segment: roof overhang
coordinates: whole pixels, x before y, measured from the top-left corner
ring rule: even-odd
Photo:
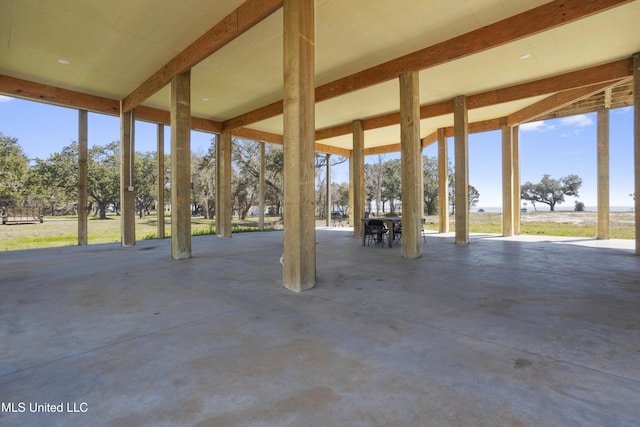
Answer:
[[[466,94],[471,131],[491,130],[505,123],[514,125],[532,120],[629,105],[632,101],[630,56],[640,50],[640,34],[637,30],[640,2],[625,0],[573,1],[453,0],[389,2],[385,0],[358,2],[316,0],[316,149],[347,156],[352,148],[352,121],[360,120],[365,130],[365,153],[399,151],[399,93],[397,77],[405,72],[419,72],[421,109],[421,136],[425,145],[431,142],[437,129],[453,126],[453,97]],[[163,2],[148,0],[112,0],[108,2],[9,0],[0,3],[0,93],[109,114],[135,108],[137,119],[168,124],[170,100],[168,83],[175,74],[191,68],[191,94],[192,128],[208,132],[219,132],[226,128],[241,137],[282,144],[282,0],[234,0]]]

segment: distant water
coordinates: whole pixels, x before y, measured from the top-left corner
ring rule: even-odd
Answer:
[[[502,207],[488,207],[478,206],[471,209],[471,212],[478,212],[479,209],[484,209],[485,212],[502,212]],[[633,212],[633,206],[610,206],[610,212]],[[527,206],[527,212],[549,212],[550,208],[546,205],[541,206],[536,206],[537,210],[530,206]],[[556,206],[556,211],[561,211],[565,212],[570,211],[574,211],[574,208],[571,206]],[[585,206],[584,211],[591,212],[597,212],[597,206]]]

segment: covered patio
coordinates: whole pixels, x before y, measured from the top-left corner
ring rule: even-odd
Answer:
[[[208,235],[193,238],[194,257],[180,262],[166,262],[169,240],[143,241],[128,249],[114,244],[3,253],[0,262],[2,276],[0,370],[0,423],[4,426],[303,426],[307,425],[402,426],[635,426],[640,418],[640,354],[639,267],[632,241],[471,235],[473,248],[456,245],[453,233],[428,235],[422,259],[400,258],[400,248],[363,247],[350,228],[317,229],[318,283],[313,291],[295,295],[281,286],[282,232],[242,233],[230,240]],[[65,404],[63,413],[30,413],[29,404]],[[5,411],[12,403],[17,410],[22,402],[26,412]]]
[[[364,156],[392,152],[401,152],[403,243],[400,256],[410,259],[421,258],[423,247],[419,232],[423,213],[422,148],[438,143],[440,232],[448,232],[447,137],[455,143],[455,243],[467,246],[469,239],[468,194],[469,133],[501,130],[501,177],[503,236],[519,235],[520,187],[519,125],[535,120],[587,112],[598,112],[598,239],[609,238],[609,109],[635,105],[633,140],[640,147],[640,36],[637,30],[640,2],[625,0],[532,0],[440,1],[404,0],[398,4],[382,0],[351,2],[324,0],[254,0],[169,2],[160,6],[149,0],[115,0],[105,4],[67,0],[45,3],[32,0],[10,0],[0,3],[0,93],[78,109],[78,206],[87,206],[86,177],[87,111],[119,116],[121,124],[121,245],[135,246],[134,121],[141,120],[158,124],[157,153],[164,153],[163,125],[171,125],[171,259],[189,259],[192,254],[190,226],[190,130],[220,134],[216,147],[216,227],[220,237],[231,238],[231,149],[233,136],[284,145],[284,286],[297,292],[316,286],[314,198],[314,155],[318,152],[350,157],[350,217],[354,237],[361,237],[364,212]],[[78,245],[87,244],[87,215],[79,215]],[[640,188],[640,150],[634,150],[635,161],[634,188]],[[636,253],[640,255],[640,218],[636,215]],[[160,217],[157,235],[164,236],[164,221]],[[635,211],[640,213],[640,198],[635,198]]]
[[[0,423],[4,426],[209,426],[394,425],[635,426],[640,418],[640,257],[640,198],[635,198],[636,240],[625,242],[608,239],[608,110],[634,105],[635,189],[640,188],[640,2],[625,0],[349,1],[327,0],[236,0],[161,2],[149,0],[112,0],[107,2],[8,0],[0,2],[0,94],[78,109],[79,179],[78,206],[86,206],[87,111],[121,117],[121,238],[119,244],[86,246],[87,217],[79,215],[77,247],[8,252],[0,255]],[[519,124],[586,111],[598,111],[598,240],[519,237]],[[231,238],[231,145],[233,136],[284,145],[284,232],[236,234]],[[171,239],[135,241],[134,123],[137,119],[158,124],[158,153],[164,153],[163,126],[171,125]],[[403,243],[392,248],[362,247],[365,155],[401,152]],[[502,235],[473,235],[468,231],[468,134],[489,130],[502,130]],[[216,236],[190,237],[190,130],[220,134],[216,148]],[[314,213],[314,153],[350,157],[350,229],[316,229]],[[438,143],[441,228],[424,242],[418,231],[423,213],[422,148]],[[447,230],[447,137],[455,143],[455,230]]]

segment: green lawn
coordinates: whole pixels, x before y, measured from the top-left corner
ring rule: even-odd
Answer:
[[[555,212],[543,211],[541,212],[529,212],[521,214],[521,234],[578,237],[592,238],[596,236],[596,212],[588,212],[557,211]],[[471,233],[485,233],[502,234],[502,217],[500,213],[485,212],[485,213],[471,212],[470,217],[470,224],[469,228]],[[610,212],[610,237],[616,239],[635,239],[634,212]],[[438,216],[431,216],[427,218],[426,228],[432,230],[438,230]],[[453,216],[450,216],[450,230],[455,231],[455,221]]]
[[[78,225],[76,216],[61,216],[59,217],[46,217],[43,223],[8,224],[0,226],[0,250],[15,250],[77,245],[77,239]],[[113,215],[104,220],[90,218],[88,222],[88,244],[120,243],[120,217]],[[143,219],[136,218],[136,240],[141,240],[157,238],[157,218],[154,214]],[[215,234],[215,220],[208,220],[195,216],[192,220],[192,235]],[[234,220],[234,232],[257,231],[258,227],[257,218],[250,218],[245,221]],[[170,238],[171,230],[170,216],[165,221],[165,235]],[[266,229],[274,229],[268,225],[277,222],[278,218],[265,218]]]
[[[77,245],[77,218],[73,216],[46,217],[44,223],[21,224],[0,225],[0,250],[14,250]],[[592,238],[596,233],[595,213],[591,212],[530,212],[522,214],[521,234],[581,237]],[[120,217],[114,215],[105,220],[91,218],[88,223],[89,235],[89,244],[120,243]],[[501,213],[483,213],[471,212],[470,217],[470,233],[487,233],[502,234]],[[628,239],[635,239],[634,212],[611,212],[611,238]],[[152,215],[142,219],[136,218],[136,240],[152,239],[157,237],[157,217]],[[195,216],[192,220],[192,235],[215,234],[215,220],[208,220]],[[258,231],[258,217],[250,217],[243,221],[234,218],[234,232]],[[281,228],[278,217],[265,218],[266,229]],[[438,216],[427,217],[426,228],[432,230],[438,230]],[[166,236],[170,237],[171,230],[170,217],[167,217],[165,228]],[[450,230],[456,230],[453,215],[450,219]]]

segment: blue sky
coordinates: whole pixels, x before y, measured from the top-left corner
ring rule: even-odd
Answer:
[[[578,199],[588,207],[596,205],[596,115],[596,113],[527,124],[520,127],[521,182],[538,182],[545,173],[557,178],[571,174],[577,174],[584,180]],[[46,158],[77,139],[77,110],[0,96],[0,132],[8,136],[17,137],[28,158]],[[610,136],[611,206],[632,207],[633,199],[628,195],[633,192],[633,108],[611,110]],[[501,131],[495,131],[469,135],[469,181],[480,193],[479,207],[501,207]],[[119,139],[119,118],[89,112],[89,145],[104,145]],[[156,151],[156,125],[136,121],[136,151]],[[210,144],[212,135],[193,131],[191,137],[192,150],[199,154],[205,154]],[[348,182],[348,164],[343,164],[333,169],[333,181]],[[435,144],[424,149],[423,154],[436,157],[438,151]],[[575,198],[568,198],[558,209],[573,209]],[[165,126],[165,151],[169,153],[170,127]],[[453,161],[453,139],[449,139],[449,156]],[[387,154],[385,159],[397,158],[400,154]],[[373,162],[377,158],[367,157],[366,162]],[[546,206],[537,206],[541,211]]]

